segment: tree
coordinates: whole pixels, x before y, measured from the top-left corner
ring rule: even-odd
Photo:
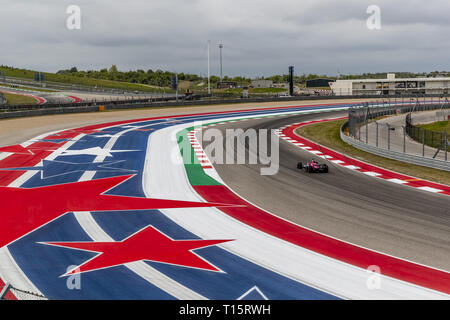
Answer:
[[[118,73],[118,69],[117,69],[116,65],[112,65],[110,69],[109,68],[109,73],[113,74]]]
[[[216,83],[220,81],[220,77],[216,76],[211,76],[210,78],[210,82],[212,83]]]

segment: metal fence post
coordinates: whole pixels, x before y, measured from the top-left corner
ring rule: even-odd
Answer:
[[[378,147],[378,126],[379,126],[378,122],[374,122],[376,123],[376,147]]]
[[[425,157],[425,130],[422,128],[421,127],[422,133],[422,156]]]
[[[445,141],[444,139],[445,151],[445,161],[447,161],[447,157],[448,143],[448,138],[446,130],[444,133],[444,137]]]
[[[403,153],[406,153],[406,126],[402,126],[403,128]]]
[[[368,120],[366,117],[366,135],[365,133],[366,137],[366,144],[368,144]]]
[[[388,150],[390,150],[390,126],[387,122],[386,126],[387,124],[388,132]]]

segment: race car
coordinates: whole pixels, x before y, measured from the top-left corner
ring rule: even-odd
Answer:
[[[328,173],[328,165],[326,164],[320,164],[314,160],[310,160],[312,161],[305,164],[301,163],[303,162],[298,162],[297,167],[298,169],[302,169],[307,172],[310,173]]]

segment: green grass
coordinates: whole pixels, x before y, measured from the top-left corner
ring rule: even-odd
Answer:
[[[6,98],[8,106],[9,105],[23,104],[27,105],[26,104],[32,105],[30,104],[37,104],[38,101],[35,99],[31,97],[19,95],[20,94],[3,93],[4,97]]]
[[[424,134],[425,132],[425,145],[433,148],[437,148],[442,147],[445,140],[445,132],[450,133],[450,121],[440,121],[436,122],[422,125],[418,125],[414,126],[425,129]],[[418,142],[422,143],[423,138],[422,131],[414,130],[411,137]]]
[[[289,89],[281,88],[250,88],[249,91],[249,93],[274,93],[287,92],[288,90]]]
[[[185,164],[184,164],[188,178],[192,186],[207,185],[220,185],[220,183],[215,180],[205,173],[197,158],[193,149],[187,137],[187,133],[191,131],[195,127],[191,127],[183,130],[177,133],[177,139],[179,146],[181,155]],[[183,154],[187,151],[187,156]]]
[[[418,126],[427,130],[435,131],[440,132],[449,132],[450,134],[450,121],[438,121],[440,122],[436,122],[428,124],[422,125],[418,125]]]
[[[450,175],[440,170],[419,166],[385,158],[362,151],[348,144],[341,140],[339,129],[346,120],[338,120],[303,126],[297,129],[297,133],[302,136],[318,143],[359,160],[378,166],[401,173],[415,177],[448,185],[450,185]]]
[[[315,90],[313,89],[320,90],[330,90],[332,89],[328,86],[329,87],[308,87],[308,89],[312,89]]]
[[[286,92],[289,90],[282,88],[249,88],[248,90],[249,94],[262,94],[275,93]],[[215,90],[213,91],[236,94],[240,94],[240,96],[243,92],[243,88],[230,88],[232,89],[220,90]]]
[[[5,84],[1,83],[0,86],[12,88],[20,90],[20,89],[25,90],[29,90],[39,92],[45,92],[49,93],[54,92],[60,92],[57,90],[47,89],[38,87],[34,87],[18,86],[13,86],[9,84]]]
[[[43,72],[46,81],[57,82],[70,85],[72,84],[85,86],[106,88],[130,91],[153,92],[163,92],[164,89],[167,92],[171,92],[171,90],[158,87],[154,87],[142,84],[116,81],[109,80],[97,79],[85,77],[78,77],[67,75]],[[0,71],[4,71],[5,76],[12,77],[34,80],[34,71],[22,69],[15,69],[0,67]]]
[[[15,89],[20,89],[33,91],[40,92],[48,93],[61,92],[57,90],[43,88],[33,87],[19,87]]]

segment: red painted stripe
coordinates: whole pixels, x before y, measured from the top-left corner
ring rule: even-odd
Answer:
[[[365,269],[372,265],[380,266],[381,274],[428,288],[450,294],[450,273],[438,270],[382,254],[317,233],[277,217],[250,204],[236,195],[223,185],[216,186],[193,186],[197,193],[209,202],[216,202],[233,203],[247,206],[245,207],[237,207],[219,208],[226,214],[254,228],[283,240],[337,260]]]
[[[386,169],[369,164],[350,157],[315,143],[305,138],[299,136],[294,132],[298,127],[310,124],[341,119],[346,119],[346,117],[342,117],[344,118],[328,119],[306,122],[289,126],[282,130],[282,133],[288,137],[323,153],[331,156],[335,159],[343,161],[347,163],[362,168],[357,171],[372,171],[381,174],[378,178],[386,179],[413,180],[407,183],[408,186],[415,187],[429,187],[442,190],[444,191],[439,194],[450,194],[450,186],[445,185],[432,182],[391,171]]]
[[[82,99],[78,97],[74,96],[67,96],[73,100],[73,103],[77,103],[82,102]]]
[[[38,100],[38,104],[43,104],[47,102],[46,99],[45,99],[41,97],[30,95],[29,96],[34,98]]]

